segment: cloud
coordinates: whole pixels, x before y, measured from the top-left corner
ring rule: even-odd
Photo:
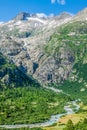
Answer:
[[[56,2],[56,0],[51,0],[51,2],[52,4]]]
[[[0,25],[4,23],[5,22],[0,21]]]
[[[53,4],[56,2],[57,2],[62,5],[64,5],[66,3],[65,0],[51,0],[52,5]]]
[[[58,3],[62,5],[64,5],[66,3],[65,0],[57,0]]]

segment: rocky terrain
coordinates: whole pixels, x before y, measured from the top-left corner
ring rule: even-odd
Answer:
[[[1,23],[0,26],[0,52],[16,65],[22,72],[22,73],[33,76],[36,79],[42,84],[54,83],[58,83],[59,84],[71,77],[74,81],[75,77],[73,73],[73,69],[74,65],[80,61],[81,61],[81,64],[86,64],[87,62],[87,55],[86,57],[87,51],[87,9],[84,9],[84,10],[78,13],[77,15],[73,16],[65,12],[61,13],[60,15],[51,17],[38,14],[32,14],[26,13],[24,12],[19,14],[14,18],[12,20],[5,23]]]

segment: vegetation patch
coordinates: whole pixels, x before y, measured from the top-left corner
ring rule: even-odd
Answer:
[[[47,121],[50,117],[51,115],[55,115],[56,114],[65,112],[64,109],[65,103],[71,100],[70,97],[69,97],[64,94],[59,93],[59,94],[56,93],[50,90],[46,90],[42,88],[28,87],[19,87],[21,88],[17,88],[2,90],[0,92],[0,124],[29,124],[34,123],[43,122]],[[52,104],[52,107],[50,107],[50,104]]]

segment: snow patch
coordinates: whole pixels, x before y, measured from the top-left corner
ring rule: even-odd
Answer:
[[[38,13],[36,14],[38,18],[47,18],[47,15],[43,13]]]
[[[43,24],[46,24],[47,22],[38,18],[33,18],[29,17],[31,18],[26,18],[30,21],[37,21]]]

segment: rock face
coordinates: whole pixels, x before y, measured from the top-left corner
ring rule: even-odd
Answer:
[[[83,20],[83,21],[79,19],[79,21],[75,18],[79,16],[78,15],[73,17],[66,13],[63,13],[58,16],[56,16],[49,18],[45,18],[39,17],[36,15],[32,15],[25,13],[20,13],[20,14],[16,16],[13,20],[6,23],[0,25],[0,52],[1,52],[11,60],[14,64],[18,66],[22,72],[28,75],[32,75],[35,78],[41,83],[44,84],[51,83],[55,83],[55,82],[59,84],[63,82],[65,80],[67,80],[72,71],[73,66],[78,59],[78,54],[80,51],[80,56],[81,58],[86,47],[87,46],[81,48],[81,47],[84,43],[80,42],[83,40],[84,42],[87,38],[82,39],[82,34],[83,32],[85,38],[86,32],[86,28],[87,22]],[[9,78],[6,74],[5,80],[6,78],[6,82],[9,82]]]
[[[57,55],[57,52],[53,53],[55,54],[50,54],[48,57],[44,56],[43,57],[39,63],[39,67],[36,71],[35,76],[38,77],[39,81],[42,81],[43,83],[47,82],[48,83],[61,83],[69,77],[69,73],[70,73],[72,66],[73,68],[73,64],[75,60],[75,59],[74,55],[72,51],[63,46],[62,47],[61,46]]]
[[[11,88],[9,87],[13,88],[12,87],[28,86],[32,84],[35,85],[39,85],[32,77],[25,75],[27,74],[23,72],[22,69],[18,68],[20,67],[15,66],[13,62],[8,60],[9,59],[6,59],[0,52],[0,88],[4,88],[8,87]]]

